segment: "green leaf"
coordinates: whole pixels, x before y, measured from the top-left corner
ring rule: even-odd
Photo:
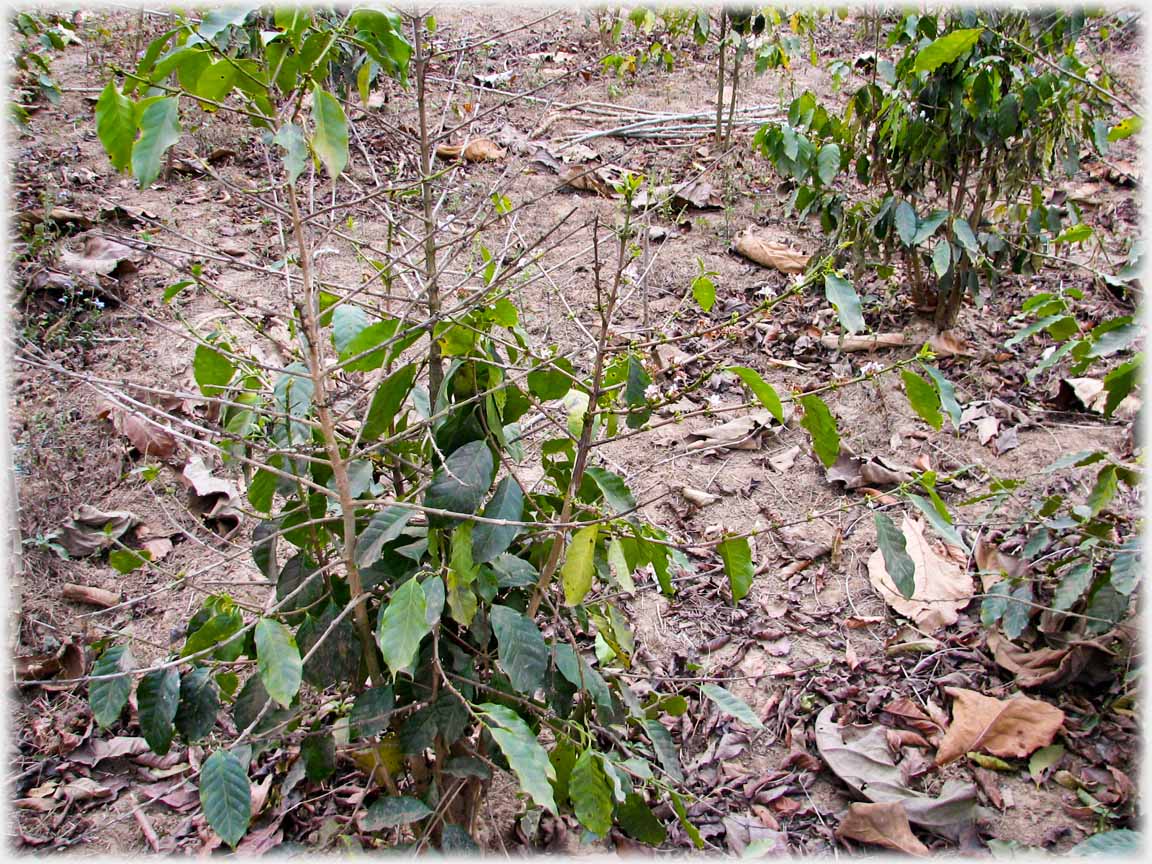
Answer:
[[[624,833],[633,838],[652,846],[658,846],[664,842],[667,836],[667,831],[662,822],[655,816],[647,805],[642,796],[634,792],[630,792],[622,803],[617,805],[617,820]]]
[[[1082,242],[1090,239],[1093,235],[1093,229],[1085,223],[1080,223],[1070,227],[1053,240],[1057,244]]]
[[[200,801],[208,823],[223,841],[234,848],[247,831],[250,822],[251,792],[246,770],[237,757],[226,751],[218,750],[206,759],[201,768],[199,784]]]
[[[933,213],[922,220],[918,220],[916,231],[913,237],[911,245],[918,246],[931,237],[940,225],[944,222],[948,215],[946,211],[934,211]]]
[[[902,200],[896,209],[894,217],[897,233],[904,245],[912,246],[918,223],[916,211],[908,201]]]
[[[390,713],[394,710],[394,692],[391,686],[370,688],[357,696],[349,715],[350,738],[355,739],[374,736],[388,729]]]
[[[233,60],[229,58],[210,62],[198,75],[194,86],[190,89],[195,96],[216,102],[222,101],[232,89],[235,82],[237,71]]]
[[[911,370],[906,368],[901,370],[901,375],[909,402],[914,411],[927,423],[934,429],[939,430],[943,422],[943,417],[940,411],[940,399],[936,390],[931,383]]]
[[[933,269],[938,278],[943,278],[950,268],[952,259],[950,243],[946,239],[942,239],[936,243],[932,253],[932,261]]]
[[[283,707],[288,707],[299,690],[302,679],[302,662],[295,638],[289,629],[279,622],[269,618],[262,618],[256,625],[254,636],[260,677],[269,696]]]
[[[302,669],[303,679],[320,690],[345,683],[357,684],[363,651],[359,637],[350,615],[339,619],[341,607],[329,600],[318,614],[314,611],[308,613],[296,636],[300,657],[309,656]]]
[[[333,344],[339,354],[343,355],[348,347],[358,335],[369,326],[369,320],[366,312],[360,307],[345,303],[333,310],[331,320]]]
[[[175,725],[182,738],[188,743],[194,742],[210,734],[215,724],[220,705],[219,691],[209,668],[197,667],[186,672],[180,682],[179,704],[175,717]]]
[[[295,123],[287,123],[281,127],[273,138],[273,142],[285,150],[284,163],[290,183],[294,184],[307,166],[308,151],[303,129]]]
[[[822,399],[814,394],[798,398],[805,413],[801,420],[801,424],[810,434],[816,454],[825,467],[831,467],[837,460],[840,450],[840,440],[835,419]]]
[[[606,836],[612,827],[613,797],[609,782],[596,752],[590,748],[583,751],[573,767],[569,783],[569,797],[572,802],[577,819],[589,831],[600,837]]]
[[[669,792],[673,809],[679,821],[685,832],[692,841],[696,849],[704,849],[704,841],[699,831],[688,819],[687,812],[680,795],[674,791]]]
[[[145,550],[115,549],[108,554],[108,564],[121,574],[126,574],[138,569],[143,566],[151,560],[151,554]]]
[[[1124,596],[1129,596],[1138,584],[1142,573],[1141,560],[1141,542],[1139,537],[1133,537],[1124,543],[1117,552],[1111,566],[1109,583],[1115,591]]]
[[[1123,856],[1128,859],[1138,858],[1144,849],[1143,833],[1127,829],[1117,829],[1094,834],[1074,846],[1065,853],[1066,856],[1087,858],[1099,855],[1110,856]]]
[[[577,606],[591,589],[595,567],[594,558],[594,551],[599,531],[598,524],[579,530],[573,534],[565,554],[565,560],[561,570],[561,579],[567,606]]]
[[[467,522],[458,526],[452,534],[449,567],[446,579],[447,599],[452,618],[466,627],[470,626],[478,606],[475,590],[471,587],[477,576],[478,569],[471,557],[473,522]]]
[[[384,546],[399,537],[415,512],[411,509],[397,506],[390,506],[375,515],[357,539],[355,557],[357,566],[362,568],[372,566],[380,557]]]
[[[387,607],[382,608],[378,624],[377,637],[384,661],[390,670],[394,679],[399,672],[406,670],[414,664],[421,640],[431,629],[427,624],[425,594],[418,580],[414,577],[394,591]]]
[[[106,728],[116,721],[128,700],[132,686],[132,680],[127,674],[123,674],[116,677],[91,681],[89,688],[89,701],[94,718],[101,728]],[[126,673],[134,667],[132,655],[126,646],[112,646],[103,652],[92,668],[92,676],[114,675],[118,673]]]
[[[783,425],[784,419],[782,403],[775,389],[769,384],[754,370],[749,367],[739,366],[731,366],[726,369],[737,374],[765,408],[769,411],[777,422]]]
[[[936,530],[949,544],[960,549],[966,554],[970,553],[970,548],[965,542],[957,530],[932,503],[917,495],[909,493],[907,496],[917,508],[921,511]]]
[[[705,312],[709,312],[715,303],[716,297],[716,287],[714,282],[707,274],[701,274],[696,277],[691,284],[691,290],[694,298],[700,306]]]
[[[562,357],[540,362],[542,364],[527,375],[528,388],[532,394],[543,401],[549,401],[564,397],[573,386],[573,378],[575,371],[570,361]]]
[[[902,596],[906,598],[911,598],[915,590],[915,566],[906,549],[906,538],[902,532],[887,515],[878,511],[874,517],[878,543],[884,562],[885,569]]]
[[[347,121],[343,110],[336,98],[317,86],[312,93],[312,111],[315,129],[312,145],[314,150],[327,169],[330,176],[335,180],[344,169],[348,161],[348,143],[349,139]]]
[[[500,525],[476,522],[472,530],[472,559],[475,564],[484,564],[505,552],[522,529],[517,525]],[[524,499],[522,488],[513,476],[507,475],[501,480],[481,515],[486,518],[501,519],[516,522],[522,520]]]
[[[731,537],[719,544],[717,550],[723,561],[724,569],[729,581],[734,606],[747,595],[753,582],[754,570],[749,544],[746,537]]]
[[[305,775],[310,782],[322,782],[334,773],[336,765],[336,745],[334,737],[331,733],[319,733],[306,736],[301,744],[300,752],[305,766]]]
[[[1130,360],[1113,369],[1103,378],[1104,388],[1108,395],[1104,407],[1104,416],[1110,417],[1123,400],[1130,394],[1138,382],[1138,374],[1142,365],[1143,353],[1136,355]]]
[[[219,396],[231,381],[235,371],[235,367],[231,359],[211,346],[202,343],[197,345],[194,355],[193,364],[194,377],[202,393],[209,398]]]
[[[155,670],[145,675],[139,683],[137,690],[138,718],[142,734],[152,751],[160,755],[168,753],[175,730],[173,723],[178,708],[181,685],[179,671],[173,666],[165,669]]]
[[[564,677],[577,688],[588,691],[596,703],[607,709],[612,710],[612,697],[607,683],[599,673],[594,669],[566,643],[559,643],[554,646],[556,665]]]
[[[1112,143],[1125,139],[1137,134],[1142,130],[1143,122],[1142,118],[1138,116],[1133,116],[1123,120],[1108,131],[1107,140]]]
[[[418,799],[408,796],[395,796],[376,799],[369,807],[362,821],[362,829],[369,831],[378,831],[416,822],[431,815],[433,811]]]
[[[95,112],[97,134],[114,168],[121,173],[130,166],[136,132],[136,109],[132,100],[124,96],[116,86],[114,80],[109,80],[96,103]]]
[[[603,493],[605,499],[618,516],[635,510],[637,506],[634,497],[622,478],[610,471],[590,465],[586,470],[587,475],[590,476]]]
[[[482,703],[476,707],[493,739],[502,751],[510,767],[520,781],[521,788],[538,805],[556,815],[557,811],[550,781],[556,779],[555,771],[545,751],[522,718],[509,708],[491,703]]]
[[[935,386],[941,407],[951,420],[954,429],[959,429],[960,420],[962,415],[962,410],[957,400],[954,385],[944,377],[940,370],[933,366],[922,363],[922,367],[929,376]]]
[[[1036,750],[1029,759],[1029,774],[1035,782],[1039,783],[1045,771],[1055,766],[1063,756],[1065,752],[1064,745],[1054,744]]]
[[[817,155],[817,175],[824,186],[830,185],[840,171],[841,153],[839,146],[834,143],[829,143],[821,147]]]
[[[1093,566],[1091,561],[1081,561],[1069,569],[1062,577],[1053,595],[1052,608],[1058,611],[1065,611],[1069,609],[1081,598],[1091,585],[1093,580]]]
[[[764,728],[762,723],[745,701],[728,690],[716,684],[706,683],[701,686],[701,691],[722,710],[747,725],[759,729]]]
[[[142,134],[132,149],[131,158],[132,171],[142,189],[150,187],[160,173],[165,153],[179,140],[181,132],[179,122],[177,97],[159,98],[145,107],[139,123]]]
[[[361,433],[361,439],[366,442],[374,441],[387,431],[412,387],[417,371],[417,365],[413,363],[405,366],[390,375],[376,390],[365,418]]]
[[[1118,483],[1116,466],[1110,464],[1104,466],[1099,472],[1093,488],[1090,493],[1086,502],[1093,517],[1097,516],[1114,498],[1118,488]]]
[[[979,253],[979,246],[975,235],[970,225],[966,219],[959,217],[955,217],[952,222],[953,234],[967,252],[974,256]]]
[[[463,445],[448,456],[444,464],[434,472],[424,500],[425,507],[440,509],[462,514],[474,514],[491,486],[495,468],[491,450],[483,439]],[[433,527],[441,527],[452,522],[454,518],[428,513],[429,524]]]
[[[937,39],[919,51],[916,56],[913,67],[913,72],[932,72],[942,65],[953,62],[975,45],[983,32],[983,28],[956,30]]]
[[[507,675],[513,687],[521,693],[531,696],[544,687],[549,658],[548,647],[536,624],[520,613],[504,605],[492,605],[490,613],[490,622],[498,643],[498,657],[501,667]]]
[[[835,274],[827,273],[824,280],[826,298],[836,311],[840,324],[848,333],[853,334],[861,331],[866,327],[862,315],[860,299],[852,283]]]
[[[652,744],[657,758],[665,772],[678,783],[684,783],[684,776],[677,751],[670,733],[660,722],[654,719],[645,719],[642,724]]]
[[[625,390],[625,398],[628,405],[633,408],[644,405],[647,401],[645,391],[652,382],[651,378],[643,365],[634,354],[629,354],[627,364],[627,376]],[[640,428],[647,420],[650,415],[650,410],[629,413],[626,423],[628,427],[632,429]]]

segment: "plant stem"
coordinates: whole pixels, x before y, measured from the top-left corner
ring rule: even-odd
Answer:
[[[715,143],[720,144],[722,140],[723,94],[723,88],[726,54],[726,44],[725,40],[727,21],[727,12],[722,9],[720,13],[720,19],[719,56],[717,82],[715,131]]]
[[[434,211],[433,190],[431,184],[431,141],[428,133],[426,75],[428,60],[423,35],[423,19],[417,15],[414,19],[414,61],[416,76],[420,140],[421,199],[423,208],[423,220],[425,263],[425,288],[429,319],[428,327],[429,339],[428,357],[429,365],[429,404],[434,410],[443,380],[443,371],[441,351],[435,333],[441,309],[437,265],[436,223]]]
[[[321,348],[318,311],[310,247],[305,236],[295,188],[289,184],[288,195],[294,235],[298,248],[302,290],[300,308],[307,344],[307,361],[314,390],[313,399],[336,486],[343,518],[344,540],[342,556],[352,600],[356,601],[365,594],[355,558],[356,539],[355,502],[351,495],[346,463],[341,454],[334,423],[330,412]],[[385,681],[377,659],[372,629],[365,606],[359,602],[354,609],[354,618],[363,656],[370,676],[375,685],[382,686]]]

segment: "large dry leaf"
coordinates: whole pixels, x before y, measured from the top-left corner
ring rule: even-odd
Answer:
[[[78,273],[110,276],[118,278],[138,272],[139,264],[143,257],[143,252],[97,234],[84,235],[82,251],[78,253],[65,248],[61,254],[61,263],[65,269]]]
[[[846,489],[855,489],[865,486],[894,485],[911,481],[913,476],[912,469],[906,466],[886,461],[881,456],[875,456],[865,459],[855,455],[847,447],[843,447],[835,463],[826,471],[826,478],[829,483],[843,483]]]
[[[931,851],[912,833],[907,814],[901,802],[872,803],[856,803],[849,804],[848,812],[836,831],[837,838],[854,840],[903,852],[916,856],[927,856]]]
[[[641,209],[669,202],[674,211],[690,208],[705,210],[720,209],[723,205],[723,200],[711,184],[703,181],[696,181],[677,185],[661,185],[641,190],[634,198],[632,204],[635,209]]]
[[[734,241],[733,248],[737,253],[759,264],[791,274],[803,272],[811,256],[774,241],[750,226],[742,232]]]
[[[136,450],[143,455],[151,455],[162,460],[166,460],[172,457],[177,447],[177,439],[167,430],[157,425],[141,415],[130,412],[109,402],[101,403],[97,416],[110,421],[117,432],[125,436]]]
[[[922,524],[904,516],[901,528],[905,540],[906,550],[915,567],[913,594],[909,599],[900,594],[885,567],[882,553],[878,548],[868,559],[868,571],[871,584],[889,606],[929,633],[956,622],[959,610],[969,603],[973,594],[973,583],[971,577],[962,566],[936,553],[924,536]]]
[[[713,428],[689,432],[688,437],[695,440],[688,444],[687,449],[694,450],[718,448],[754,450],[759,448],[759,437],[762,430],[768,427],[775,421],[768,410],[759,410],[732,420]]]
[[[945,765],[971,751],[985,752],[1005,758],[1020,758],[1052,743],[1064,720],[1064,712],[1048,703],[1022,696],[1001,700],[962,688],[946,687],[945,692],[954,698],[953,719],[942,740],[935,760],[937,765]]]
[[[231,481],[212,476],[210,471],[199,456],[193,456],[187,463],[182,474],[185,484],[191,488],[193,495],[193,508],[207,521],[215,524],[221,534],[229,535],[239,526],[241,499],[236,485]]]
[[[1079,410],[1080,406],[1094,413],[1103,415],[1108,396],[1101,379],[1086,377],[1061,379],[1058,391],[1054,400],[1057,405],[1073,410]],[[1129,393],[1114,410],[1114,416],[1119,419],[1128,420],[1134,418],[1138,413],[1142,403],[1139,397]]]
[[[937,356],[944,357],[964,356],[968,357],[975,356],[975,351],[965,340],[953,331],[944,331],[931,335],[927,341],[930,347]]]
[[[833,718],[836,705],[825,706],[817,717],[814,731],[817,749],[827,765],[857,796],[877,803],[902,802],[910,822],[938,831],[947,832],[960,824],[970,822],[975,818],[976,790],[973,784],[950,780],[945,782],[938,797],[933,798],[908,787],[887,745],[886,728],[878,724],[855,730],[840,727]],[[845,732],[857,735],[849,740]]]
[[[71,557],[85,557],[111,547],[119,538],[140,521],[136,515],[126,511],[103,511],[86,504],[77,508],[68,519],[45,538],[64,548]]]
[[[72,752],[68,757],[70,761],[90,767],[106,759],[135,756],[149,751],[148,743],[141,737],[131,737],[119,736],[108,739],[93,739],[80,748]]]
[[[436,155],[441,158],[451,159],[460,158],[470,162],[491,161],[496,161],[505,157],[506,151],[489,138],[477,138],[469,141],[463,145],[439,145],[436,149]]]
[[[769,465],[776,471],[780,473],[785,473],[793,467],[796,458],[800,455],[801,449],[799,445],[795,445],[768,458]]]
[[[994,544],[989,542],[981,534],[972,550],[982,584],[983,591],[987,592],[989,588],[1007,576],[1015,583],[1028,571],[1028,563],[1016,557],[1003,552]]]
[[[1053,689],[1063,687],[1098,670],[1106,670],[1113,655],[1107,644],[1113,638],[1109,635],[1093,640],[1078,640],[1060,648],[1045,648],[1029,651],[1013,643],[995,630],[987,636],[987,644],[998,665],[1014,674],[1016,685],[1023,688],[1043,688]]]
[[[601,197],[610,198],[616,197],[613,186],[618,179],[613,166],[601,166],[593,168],[585,166],[574,166],[565,173],[562,178],[563,184],[576,190],[593,192]]]

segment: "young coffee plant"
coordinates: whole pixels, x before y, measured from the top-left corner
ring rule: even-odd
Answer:
[[[62,51],[70,43],[80,43],[73,19],[56,13],[21,11],[12,16],[9,22],[13,37],[13,63],[16,73],[12,82],[17,99],[9,102],[10,115],[19,123],[25,123],[36,102],[44,100],[53,105],[59,105],[62,94],[51,72],[51,57],[54,52]]]
[[[842,113],[828,111],[808,91],[792,101],[786,122],[766,125],[757,133],[754,144],[795,187],[791,202],[800,217],[816,212],[840,263],[851,262],[857,276],[869,269],[886,279],[900,260],[915,307],[934,311],[938,329],[954,324],[963,298],[994,286],[1007,273],[1033,273],[1045,248],[1068,239],[1067,231],[1082,231],[1078,211],[1046,203],[1042,187],[1050,172],[1076,173],[1084,150],[1098,151],[1138,130],[1141,118],[1130,115],[1111,125],[1107,119],[1122,106],[1109,91],[1107,77],[1091,82],[1076,50],[1083,31],[1085,12],[969,10],[942,14],[905,14],[884,40],[895,61],[872,55],[854,69],[862,80]],[[883,192],[848,205],[845,193],[851,180]]]

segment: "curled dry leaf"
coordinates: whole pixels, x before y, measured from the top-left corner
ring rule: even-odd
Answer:
[[[93,275],[110,276],[118,279],[138,272],[140,263],[144,256],[144,252],[95,233],[83,235],[80,253],[65,248],[61,255],[61,263],[65,269],[73,272]]]
[[[720,500],[720,496],[715,495],[696,489],[689,487],[682,487],[680,490],[681,496],[689,503],[697,507],[704,507],[714,503]]]
[[[177,439],[167,430],[157,425],[141,415],[127,411],[111,403],[105,402],[99,408],[97,416],[110,421],[117,432],[127,437],[133,448],[143,455],[150,455],[162,460],[168,460],[173,456],[177,448]]]
[[[675,185],[661,185],[642,190],[634,197],[632,204],[634,209],[642,209],[659,205],[668,202],[675,211],[691,208],[702,210],[720,209],[723,205],[722,199],[711,184],[701,181]]]
[[[888,348],[903,347],[912,344],[919,344],[921,340],[901,333],[882,333],[866,335],[830,334],[821,335],[819,340],[822,346],[829,349],[850,352],[871,351]]]
[[[796,458],[800,455],[801,449],[799,445],[795,445],[780,452],[773,456],[768,457],[768,464],[776,471],[780,473],[785,473],[793,467]]]
[[[697,450],[718,448],[752,450],[759,449],[759,439],[761,431],[770,427],[774,420],[770,412],[766,410],[759,410],[737,418],[713,428],[688,432],[688,437],[693,440],[686,447],[690,450]]]
[[[613,199],[616,195],[613,186],[619,176],[623,176],[623,171],[615,166],[605,166],[591,167],[579,165],[571,167],[562,177],[562,184],[574,189],[593,192],[599,196]]]
[[[1113,655],[1108,643],[1113,639],[1110,634],[1091,640],[1075,640],[1060,648],[1043,648],[1031,651],[1016,645],[996,631],[992,631],[986,640],[997,664],[1015,675],[1015,682],[1019,687],[1052,689],[1064,687],[1083,677],[1105,677]]]
[[[971,822],[975,818],[976,790],[973,784],[950,780],[945,782],[938,797],[933,798],[908,787],[888,748],[885,727],[876,724],[862,728],[840,727],[833,718],[836,704],[825,706],[817,717],[814,732],[818,751],[828,766],[857,796],[878,803],[901,802],[910,822],[938,831],[949,832],[962,824]]]
[[[970,602],[973,592],[972,578],[960,565],[936,553],[924,536],[922,524],[904,516],[901,528],[905,540],[906,550],[914,565],[914,590],[910,599],[901,595],[886,569],[882,552],[878,548],[868,560],[868,571],[871,584],[889,606],[930,633],[956,622],[959,610]]]
[[[1002,700],[961,688],[947,687],[944,692],[953,697],[953,719],[942,740],[936,758],[936,765],[945,765],[971,751],[984,752],[1007,758],[1025,757],[1041,747],[1051,744],[1064,722],[1064,712],[1045,702],[1023,696]]]
[[[451,159],[462,158],[467,162],[497,161],[505,157],[506,151],[489,138],[477,138],[469,141],[463,145],[449,145],[443,144],[436,147],[436,155],[441,158]]]
[[[91,228],[93,223],[91,219],[78,211],[60,207],[52,207],[47,214],[47,219],[62,226],[71,226],[84,230]],[[45,212],[41,207],[19,212],[16,217],[20,223],[29,227],[33,227],[45,221]]]
[[[94,554],[110,547],[131,528],[140,521],[136,515],[127,511],[103,511],[86,504],[77,508],[68,519],[45,538],[60,546],[72,557],[84,557]]]
[[[867,486],[895,485],[912,481],[913,471],[910,467],[887,461],[878,455],[865,459],[855,455],[846,447],[842,446],[837,461],[826,471],[826,478],[831,484],[842,483],[846,489],[856,489]]]
[[[811,256],[774,241],[754,227],[748,227],[734,240],[733,247],[735,252],[763,266],[773,268],[789,274],[801,273],[806,268]]]
[[[1015,582],[1024,576],[1028,569],[1027,562],[1003,552],[996,546],[981,535],[974,546],[973,553],[984,592],[1007,576]]]
[[[1087,410],[1097,414],[1103,415],[1108,396],[1101,379],[1086,377],[1061,379],[1058,391],[1053,400],[1056,405],[1071,410]],[[1129,393],[1114,410],[1114,416],[1119,419],[1129,420],[1137,416],[1142,403],[1139,397]]]
[[[234,482],[212,476],[210,471],[199,456],[195,456],[188,460],[181,477],[193,493],[193,509],[197,511],[206,522],[213,523],[218,532],[226,536],[231,533],[239,526],[241,498]]]
[[[928,340],[929,346],[936,355],[943,358],[960,356],[967,357],[975,356],[975,352],[967,342],[953,331],[944,331],[930,336]]]
[[[892,849],[916,856],[927,856],[931,851],[912,832],[907,814],[901,802],[872,803],[857,803],[849,804],[848,813],[836,830],[836,836],[841,839],[848,839]]]

